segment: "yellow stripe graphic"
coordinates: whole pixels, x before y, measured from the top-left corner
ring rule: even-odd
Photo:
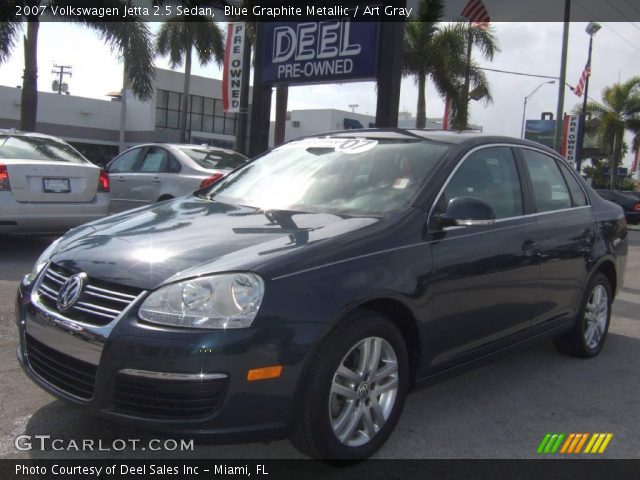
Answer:
[[[575,434],[573,433],[571,433],[563,445],[561,449],[560,453],[565,454],[569,446],[573,440],[575,436]]]
[[[595,434],[595,432],[591,437],[584,452],[585,453],[591,453],[592,448],[598,439],[599,438],[599,434]]]
[[[605,438],[598,452],[599,453],[604,453],[605,450],[611,440],[613,436],[613,434],[612,433],[608,433]]]

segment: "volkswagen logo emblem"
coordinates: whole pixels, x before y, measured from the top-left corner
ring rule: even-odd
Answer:
[[[62,312],[69,310],[78,300],[82,292],[87,276],[85,273],[79,273],[68,278],[61,288],[57,296],[57,302],[58,309]]]

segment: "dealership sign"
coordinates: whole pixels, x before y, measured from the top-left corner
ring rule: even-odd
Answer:
[[[347,20],[333,20],[318,22],[270,22],[264,24],[264,39],[262,57],[262,84],[279,83],[293,84],[335,82],[353,80],[374,79],[377,74],[378,40],[379,23],[375,22],[351,22]]]
[[[526,139],[540,143],[551,148],[553,148],[555,132],[555,126],[556,124],[554,120],[545,119],[543,120],[526,120],[525,137]]]
[[[566,115],[564,121],[563,140],[561,152],[569,164],[575,166],[576,162],[578,145],[579,125],[579,116],[575,115]]]
[[[243,54],[245,38],[245,24],[241,22],[228,23],[228,28],[225,51],[223,77],[223,106],[225,112],[240,112],[240,99],[242,94],[241,83],[243,68]]]

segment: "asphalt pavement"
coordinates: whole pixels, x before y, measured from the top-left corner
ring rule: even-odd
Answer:
[[[605,348],[599,357],[587,360],[565,357],[556,352],[550,341],[410,395],[398,426],[388,442],[376,456],[382,458],[535,458],[538,445],[546,433],[597,432],[613,433],[613,437],[602,458],[640,458],[640,289],[640,231],[631,231],[626,280],[614,304],[614,314]],[[140,445],[157,436],[94,417],[49,395],[25,377],[15,357],[16,333],[13,302],[17,284],[52,239],[35,237],[0,239],[0,373],[2,381],[0,392],[0,458],[206,458],[210,459],[273,458],[303,458],[287,441],[250,444],[219,445],[196,442],[192,452],[153,452],[148,450],[94,451],[85,452],[41,450],[36,442],[30,451],[17,450],[14,440],[20,435],[45,435],[79,442],[84,439],[102,441],[101,448],[113,446],[116,439],[141,439]]]

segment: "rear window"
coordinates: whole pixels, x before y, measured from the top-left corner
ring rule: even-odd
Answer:
[[[234,169],[246,163],[248,159],[241,155],[236,153],[210,149],[206,148],[177,148],[187,155],[202,167],[208,169]]]
[[[63,162],[81,164],[91,163],[71,146],[63,142],[48,138],[23,136],[0,135],[0,159],[38,160]]]

